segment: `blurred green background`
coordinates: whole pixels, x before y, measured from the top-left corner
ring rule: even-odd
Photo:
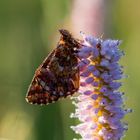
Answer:
[[[27,89],[35,70],[42,61],[57,43],[58,37],[58,29],[71,26],[67,23],[71,11],[72,1],[68,0],[50,0],[52,1],[44,0],[1,0],[0,3],[0,72],[0,140],[72,140],[76,135],[69,127],[75,124],[75,120],[69,118],[70,112],[74,112],[74,108],[69,99],[64,100],[48,106],[38,106],[30,105],[24,100]],[[117,0],[108,5],[108,19],[107,23],[112,26],[108,27],[104,37],[118,38],[123,40],[122,48],[125,50],[126,54],[122,61],[125,67],[125,71],[130,77],[124,81],[123,89],[125,92],[127,106],[133,108],[134,112],[132,114],[128,114],[125,120],[127,120],[129,124],[129,129],[124,140],[140,140],[140,123],[139,119],[140,111],[140,97],[139,93],[140,89],[140,38],[139,40],[140,32],[140,1],[136,0],[132,1],[124,0]]]

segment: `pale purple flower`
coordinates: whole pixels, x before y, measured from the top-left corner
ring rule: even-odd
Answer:
[[[74,103],[76,107],[75,114],[74,112],[71,116],[79,119],[81,123],[76,126],[72,126],[72,128],[75,132],[80,134],[83,140],[120,140],[124,135],[124,133],[127,129],[127,124],[122,122],[122,118],[129,112],[132,110],[128,109],[124,109],[124,104],[123,95],[125,95],[118,90],[122,84],[119,80],[123,77],[123,71],[121,67],[118,62],[124,53],[118,48],[122,41],[117,40],[113,40],[109,39],[104,41],[101,39],[95,38],[91,36],[87,36],[83,35],[84,39],[82,46],[84,46],[80,49],[79,53],[80,63],[79,61],[80,75],[80,87],[79,91],[80,95],[76,99]]]

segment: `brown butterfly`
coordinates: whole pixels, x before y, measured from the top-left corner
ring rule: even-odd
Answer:
[[[79,88],[79,76],[78,59],[77,54],[80,47],[80,43],[75,39],[72,36],[67,30],[61,29],[59,31],[61,35],[60,40],[58,43],[57,47],[53,50],[43,62],[35,72],[33,79],[29,87],[26,97],[26,101],[32,104],[38,104],[45,105],[56,101],[62,97],[66,97],[69,95],[73,95]]]

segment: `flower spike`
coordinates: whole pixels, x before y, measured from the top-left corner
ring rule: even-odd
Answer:
[[[75,101],[76,111],[70,116],[77,118],[81,121],[81,124],[71,127],[75,132],[80,134],[82,138],[81,140],[120,140],[124,134],[127,129],[127,124],[121,121],[124,116],[132,110],[128,109],[124,109],[123,96],[125,95],[118,90],[122,84],[119,80],[123,77],[123,71],[121,67],[118,62],[124,53],[118,48],[122,41],[109,39],[107,40],[103,40],[100,38],[95,38],[91,36],[87,36],[82,33],[83,38],[83,42],[82,47],[79,52],[79,56],[80,60],[79,64],[80,74],[80,85],[79,92],[80,94]]]

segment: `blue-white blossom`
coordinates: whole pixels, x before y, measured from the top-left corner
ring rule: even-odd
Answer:
[[[76,126],[72,126],[73,130],[81,135],[81,140],[120,140],[124,135],[124,133],[127,129],[127,124],[122,121],[123,117],[132,110],[124,108],[124,101],[123,99],[124,93],[120,92],[119,89],[122,84],[120,81],[124,76],[123,73],[122,66],[120,66],[118,62],[124,54],[119,48],[121,41],[108,39],[103,41],[102,39],[95,38],[91,36],[87,36],[83,35],[84,39],[83,44],[82,42],[82,47],[79,52],[79,57],[80,63],[79,61],[80,77],[80,87],[79,91],[80,95],[76,99],[74,103],[76,107],[75,113],[71,114],[71,116],[79,119],[81,123]]]

